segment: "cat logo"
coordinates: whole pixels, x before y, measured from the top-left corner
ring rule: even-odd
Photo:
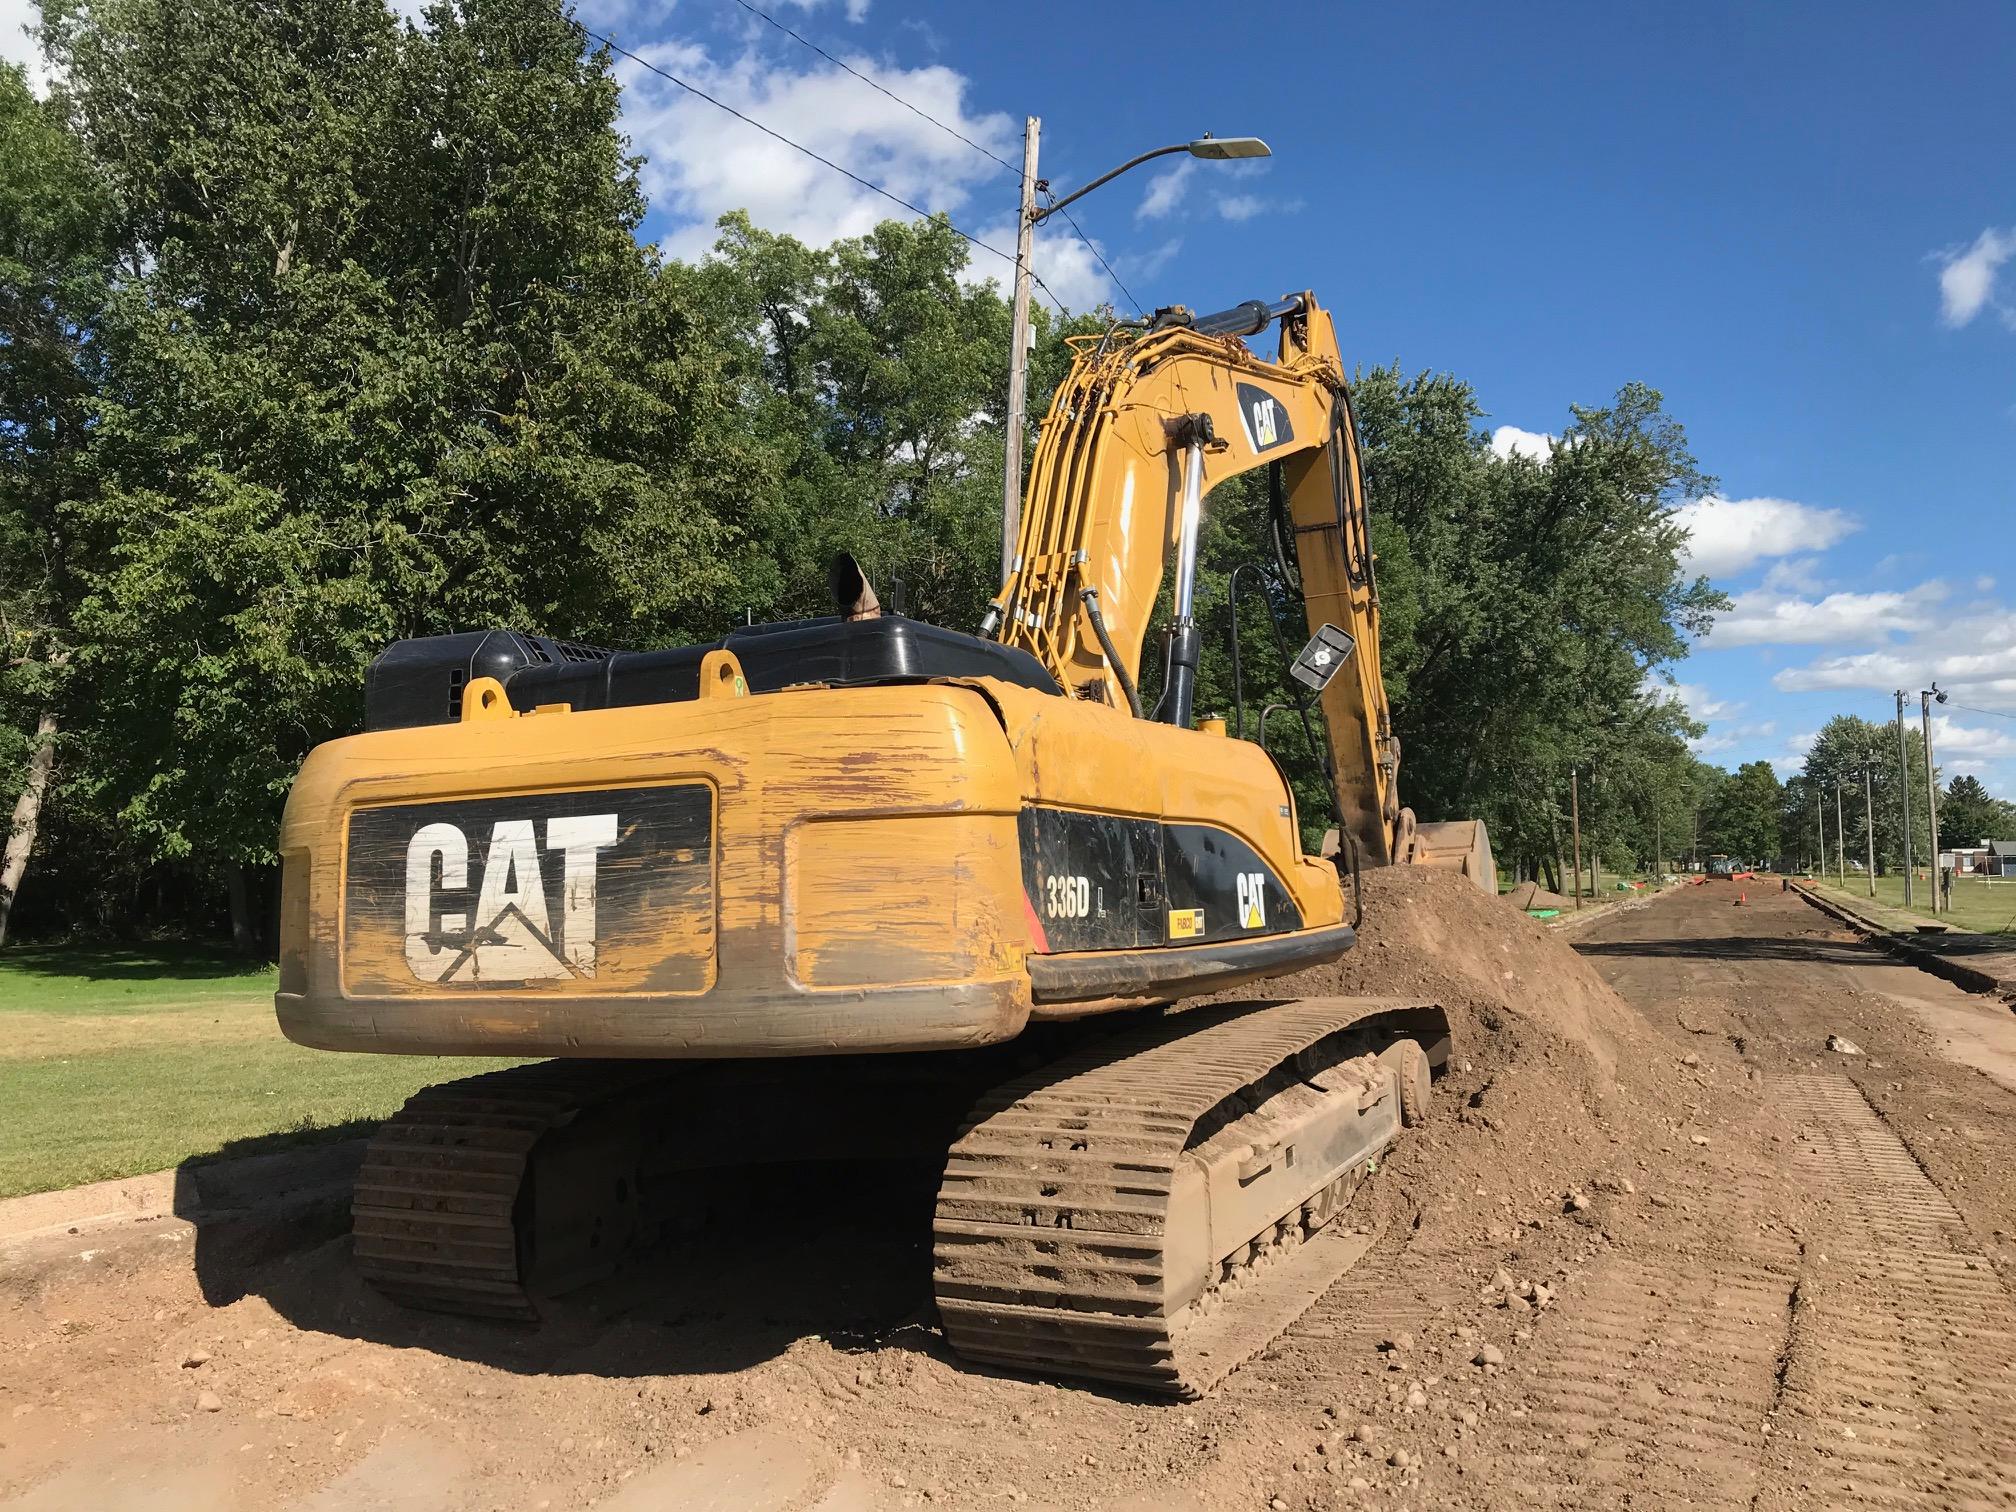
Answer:
[[[461,828],[445,821],[425,824],[412,835],[405,852],[405,960],[415,979],[428,983],[511,982],[595,976],[598,855],[619,840],[618,815],[604,812],[546,819],[544,852],[560,869],[560,928],[553,926],[534,819],[498,820],[492,825],[473,912],[435,912],[437,863],[440,890],[466,890],[470,885],[470,840]]]
[[[1264,449],[1277,443],[1276,401],[1270,397],[1254,403],[1251,410],[1252,428],[1256,449]]]
[[[1266,925],[1265,905],[1266,877],[1265,872],[1243,872],[1237,876],[1237,914],[1241,927],[1250,930],[1264,929]]]
[[[1278,397],[1256,384],[1240,383],[1235,386],[1238,411],[1247,442],[1254,452],[1260,453],[1291,443],[1294,437],[1290,414]]]

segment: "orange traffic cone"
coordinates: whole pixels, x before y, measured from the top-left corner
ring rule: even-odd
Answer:
[[[1747,890],[1740,893],[1736,906],[1747,906]]]

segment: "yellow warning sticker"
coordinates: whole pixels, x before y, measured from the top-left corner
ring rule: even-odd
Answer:
[[[1173,910],[1168,913],[1169,934],[1172,939],[1193,938],[1204,934],[1204,911],[1200,907],[1186,910]]]

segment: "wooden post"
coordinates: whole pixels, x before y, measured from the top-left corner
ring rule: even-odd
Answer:
[[[1573,856],[1575,872],[1574,900],[1577,908],[1581,908],[1582,892],[1582,868],[1579,811],[1579,774],[1571,767],[1571,820],[1573,839]]]
[[[1015,267],[1012,296],[1010,374],[1005,434],[1005,462],[1002,561],[1002,575],[1004,582],[1013,568],[1019,529],[1023,484],[1023,465],[1031,289],[1031,273],[1040,119],[1032,116],[1025,119],[1025,135]]]

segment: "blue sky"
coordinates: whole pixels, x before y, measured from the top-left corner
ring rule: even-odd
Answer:
[[[1088,197],[1078,217],[1140,304],[1217,305],[1311,287],[1334,309],[1348,360],[1451,370],[1476,385],[1501,446],[1543,447],[1576,402],[1599,403],[1634,378],[1661,388],[1720,495],[1688,509],[1697,565],[1735,597],[1735,609],[1674,673],[1716,762],[1771,758],[1789,775],[1812,732],[1837,711],[1887,718],[1891,690],[1939,680],[1955,697],[1935,735],[1946,771],[1971,770],[2016,797],[2016,657],[2016,108],[2016,5],[1425,6],[1112,4],[931,5],[894,0],[754,0],[775,17],[1002,158],[1019,162],[1021,117],[1042,117],[1043,169],[1060,193],[1142,149],[1208,132],[1265,136],[1276,156],[1264,164],[1151,166]],[[585,22],[798,140],[1000,247],[1012,245],[1013,176],[728,0],[581,0]],[[862,231],[895,207],[626,63],[626,125],[647,159],[648,233],[682,256],[704,253],[715,215],[734,207],[815,242]],[[1085,250],[1054,222],[1039,242],[1038,269],[1069,305],[1124,300]],[[0,0],[0,50],[14,53],[28,0]],[[1006,271],[981,252],[976,273]]]

